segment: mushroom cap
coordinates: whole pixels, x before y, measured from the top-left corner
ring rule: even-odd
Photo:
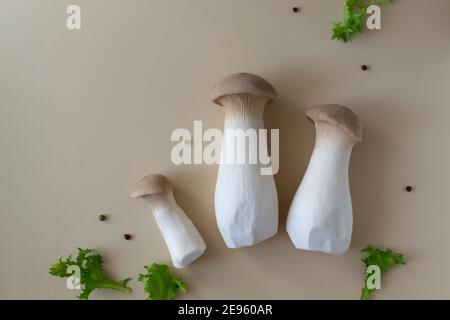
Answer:
[[[144,177],[136,183],[131,192],[130,197],[133,198],[137,198],[154,195],[160,195],[170,191],[172,191],[172,186],[169,179],[163,175],[157,174],[151,174]]]
[[[275,90],[273,86],[266,80],[256,75],[248,73],[237,73],[228,76],[218,82],[214,85],[213,90],[211,96],[213,102],[217,104],[222,106],[219,100],[225,96],[243,94],[248,94],[264,96],[270,99],[271,102],[277,95]]]
[[[340,105],[331,104],[327,105],[323,105],[312,108],[306,111],[306,115],[311,121],[316,122],[325,122],[337,126],[343,130],[358,141],[362,141],[362,128],[358,117],[350,108]]]

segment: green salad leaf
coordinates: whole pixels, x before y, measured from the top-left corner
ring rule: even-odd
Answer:
[[[375,265],[379,267],[382,275],[387,271],[394,266],[399,265],[405,265],[406,262],[402,254],[397,253],[387,248],[385,251],[369,245],[364,248],[361,252],[366,254],[362,260],[365,266],[364,275],[364,287],[362,290],[360,300],[368,300],[374,292],[376,290],[367,288],[367,280],[371,274],[368,274],[367,269],[371,266]]]
[[[346,43],[352,40],[352,39],[355,34],[362,33],[364,28],[364,20],[366,13],[368,7],[372,5],[383,5],[392,4],[393,0],[346,0],[344,11],[343,21],[333,23],[333,34],[332,39],[336,39],[342,41]]]
[[[147,273],[139,275],[139,281],[143,283],[145,292],[148,294],[148,300],[171,300],[175,299],[177,291],[185,293],[187,292],[187,286],[181,278],[176,277],[172,275],[168,266],[166,265],[161,265],[154,263],[150,266],[145,266]]]
[[[50,267],[50,275],[62,278],[67,278],[73,276],[75,273],[73,266],[78,267],[80,272],[79,276],[80,276],[79,282],[82,291],[78,298],[82,300],[88,300],[90,293],[96,289],[110,289],[120,291],[126,293],[131,293],[131,288],[127,287],[127,283],[132,279],[130,278],[119,281],[115,281],[106,276],[103,269],[103,259],[101,255],[95,254],[93,250],[89,249],[84,249],[78,248],[78,254],[76,259],[74,259],[70,256],[64,260],[62,258]]]

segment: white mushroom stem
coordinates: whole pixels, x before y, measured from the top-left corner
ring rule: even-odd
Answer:
[[[261,165],[257,158],[257,151],[249,140],[235,139],[239,131],[258,135],[258,129],[264,129],[264,121],[263,117],[264,109],[270,99],[262,96],[248,94],[227,95],[219,99],[220,104],[224,106],[226,114],[221,159],[216,186],[215,199],[216,216],[219,228],[227,247],[234,248],[253,245],[271,237],[276,234],[278,227],[278,205],[276,188],[273,175],[261,175]],[[245,163],[241,164],[236,160],[245,156]],[[257,141],[261,145],[267,145],[267,141]]]
[[[156,223],[161,231],[169,251],[173,264],[177,268],[183,268],[190,264],[204,253],[206,246],[202,238],[190,219],[186,215],[182,209],[178,206],[172,193],[168,192],[160,195],[153,195],[144,197],[153,212]]]
[[[316,143],[305,175],[298,189],[290,208],[287,221],[287,231],[296,248],[339,255],[348,250],[351,242],[353,218],[348,172],[353,145],[360,140],[339,125],[320,120],[315,122],[316,126]],[[354,123],[356,128],[357,117],[355,115]],[[323,116],[319,109],[319,117]]]

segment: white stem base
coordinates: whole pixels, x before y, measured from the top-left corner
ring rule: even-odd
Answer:
[[[219,229],[228,248],[236,248],[254,245],[267,239],[275,235],[278,229],[278,206],[277,195],[273,176],[260,176],[260,166],[254,165],[224,165],[220,167],[217,181],[215,197],[216,216]]]
[[[156,205],[152,201],[152,207],[155,219],[161,231],[169,251],[174,267],[179,268],[184,268],[190,264],[202,255],[206,249],[206,245],[198,231],[190,219],[186,215],[182,209],[177,205],[171,194],[170,197],[170,206],[165,203],[162,205]]]

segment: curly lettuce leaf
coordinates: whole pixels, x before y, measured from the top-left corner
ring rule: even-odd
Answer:
[[[150,266],[145,266],[147,273],[139,275],[139,281],[144,284],[144,289],[148,296],[147,300],[171,300],[175,299],[177,291],[185,293],[187,292],[187,286],[181,278],[176,277],[172,275],[168,266],[166,265],[161,265],[154,263]]]
[[[96,289],[111,289],[130,294],[131,290],[126,284],[132,279],[130,278],[118,281],[113,280],[105,275],[103,268],[103,259],[100,254],[95,254],[93,250],[89,249],[84,249],[78,248],[78,254],[76,259],[73,259],[72,255],[64,260],[61,257],[56,263],[51,266],[49,273],[53,276],[63,278],[67,278],[74,275],[75,271],[71,272],[68,271],[71,266],[75,266],[79,268],[80,272],[80,277],[79,282],[81,286],[81,294],[77,297],[81,300],[88,300],[90,293]]]
[[[333,31],[332,40],[336,39],[342,41],[346,43],[352,40],[353,36],[357,34],[362,33],[364,29],[364,20],[366,13],[368,7],[372,5],[383,5],[392,4],[394,0],[370,0],[366,1],[362,0],[346,0],[344,11],[344,16],[342,21],[338,22],[333,22]]]
[[[376,290],[367,288],[367,280],[371,274],[368,274],[367,270],[370,266],[375,265],[379,267],[382,275],[387,271],[394,266],[399,265],[405,265],[406,262],[402,254],[397,253],[387,248],[385,251],[369,245],[362,249],[362,253],[366,254],[362,260],[365,266],[364,275],[364,287],[362,290],[360,300],[368,300],[374,292]]]

